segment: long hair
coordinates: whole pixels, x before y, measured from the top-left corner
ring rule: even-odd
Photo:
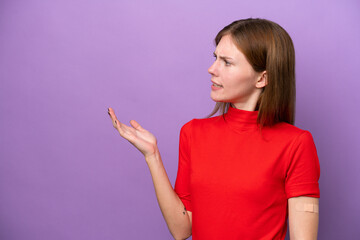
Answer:
[[[218,45],[222,37],[229,34],[233,39],[235,44],[238,48],[245,56],[247,60],[256,72],[267,71],[267,84],[263,89],[257,102],[255,110],[259,112],[257,122],[261,128],[264,126],[271,126],[279,122],[286,122],[294,125],[295,111],[295,97],[296,93],[295,86],[295,52],[292,40],[287,32],[279,25],[269,20],[250,18],[236,21],[225,27],[218,33],[215,39],[216,46]],[[222,102],[217,102],[212,112],[206,117],[210,117],[219,111],[224,115],[229,109],[230,103]]]

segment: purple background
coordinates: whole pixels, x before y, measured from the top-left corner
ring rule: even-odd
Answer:
[[[360,148],[359,105],[360,27],[360,1],[266,1],[185,1],[45,0],[0,0],[0,239],[8,240],[63,239],[89,240],[94,239],[171,239],[158,206],[147,166],[141,154],[126,141],[121,138],[111,125],[107,112],[109,106],[114,108],[120,120],[127,123],[133,118],[156,135],[165,166],[172,184],[176,179],[179,131],[182,125],[193,118],[205,117],[215,105],[210,98],[210,75],[206,72],[213,60],[213,38],[220,29],[234,20],[251,17],[269,18],[283,26],[293,38],[296,50],[297,96],[296,126],[311,131],[316,144],[321,166],[320,187],[321,191],[319,239],[354,239],[359,237],[360,207]]]

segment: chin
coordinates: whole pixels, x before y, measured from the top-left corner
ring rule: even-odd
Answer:
[[[220,97],[213,96],[212,93],[210,96],[213,101],[216,102],[229,102],[227,100]]]
[[[220,102],[218,99],[211,96],[211,99],[215,102]]]
[[[214,96],[211,92],[210,97],[213,101],[217,102],[221,101],[221,98],[220,98],[216,96]]]

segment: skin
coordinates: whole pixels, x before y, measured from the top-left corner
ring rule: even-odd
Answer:
[[[221,85],[220,89],[214,90],[211,91],[211,98],[217,102],[231,102],[233,106],[239,109],[251,111],[254,110],[258,99],[262,91],[262,89],[267,83],[267,76],[265,71],[259,73],[255,72],[243,53],[242,53],[234,43],[230,35],[224,35],[221,39],[214,52],[215,60],[213,64],[209,67],[208,71],[211,75],[211,81]]]
[[[142,153],[149,168],[152,178],[158,203],[164,218],[171,233],[174,239],[187,239],[191,234],[192,222],[192,212],[186,211],[182,202],[173,189],[165,170],[158,148],[156,139],[154,135],[140,126],[135,120],[131,120],[129,126],[120,122],[117,118],[112,108],[108,108],[108,113],[111,119],[114,128],[119,132],[120,136],[126,139]]]
[[[211,98],[217,102],[230,102],[236,108],[249,111],[254,111],[258,99],[261,93],[262,89],[267,83],[267,76],[266,71],[260,72],[254,71],[244,55],[237,47],[234,43],[230,35],[224,35],[214,51],[215,60],[208,70],[211,75],[211,81],[221,86],[211,90]],[[127,140],[143,154],[150,171],[154,185],[155,191],[160,208],[169,229],[175,239],[186,239],[191,235],[192,217],[192,212],[186,210],[183,204],[173,189],[165,170],[161,158],[157,145],[157,140],[153,134],[141,127],[139,123],[134,120],[130,120],[130,126],[122,123],[118,120],[112,108],[108,108],[108,113],[115,129],[119,132],[120,136]],[[312,240],[317,238],[319,214],[311,212],[301,212],[296,210],[296,205],[308,203],[319,204],[318,198],[300,196],[288,199],[290,240]]]
[[[316,240],[318,231],[319,219],[319,213],[314,212],[298,211],[296,210],[296,206],[298,205],[302,206],[310,203],[319,206],[319,198],[301,196],[299,197],[288,198],[289,223],[289,231],[291,240]]]
[[[217,102],[231,102],[234,107],[240,109],[250,111],[254,111],[262,88],[266,86],[267,82],[267,75],[265,71],[259,73],[255,72],[243,53],[238,48],[230,35],[224,35],[218,44],[214,53],[215,60],[208,70],[211,75],[211,81],[222,86],[218,89],[211,91],[211,98]],[[296,206],[311,203],[319,206],[319,199],[310,197],[301,196],[288,199],[289,222],[290,240],[317,239],[318,226],[319,218],[319,214],[315,212],[302,212],[296,211]]]

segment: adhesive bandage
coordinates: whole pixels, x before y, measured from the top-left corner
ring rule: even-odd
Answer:
[[[302,212],[306,212],[319,213],[319,206],[318,204],[310,203],[297,203],[295,209],[297,210],[295,211]]]

